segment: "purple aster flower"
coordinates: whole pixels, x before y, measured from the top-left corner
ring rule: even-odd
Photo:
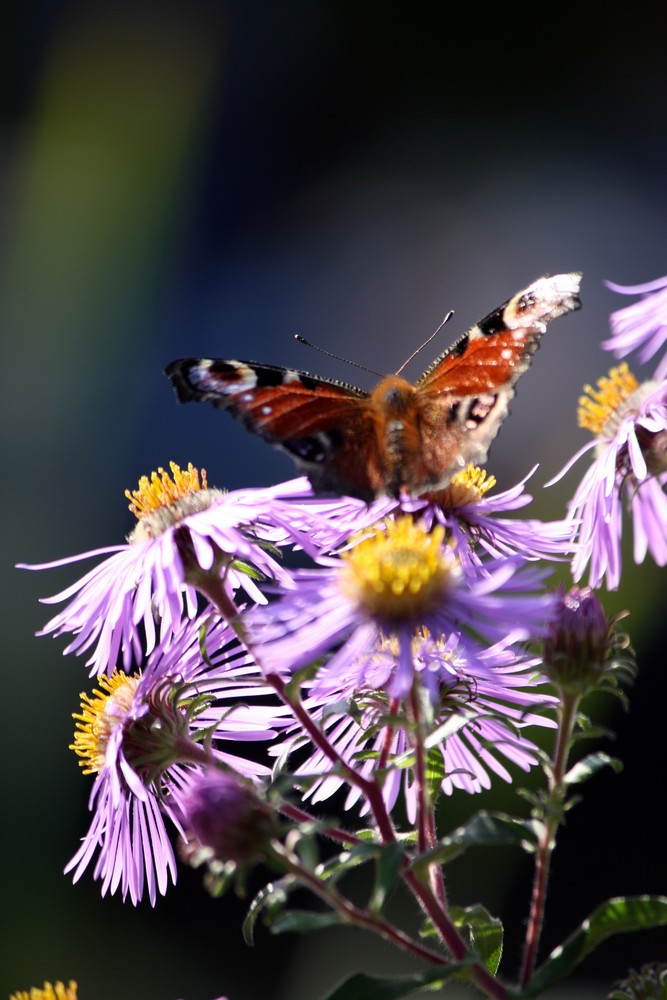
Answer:
[[[553,600],[547,595],[535,592],[545,575],[525,567],[519,571],[519,561],[505,558],[490,562],[476,578],[466,577],[445,538],[445,528],[438,524],[429,532],[405,515],[352,540],[349,547],[339,558],[326,560],[326,567],[295,572],[295,589],[285,594],[279,602],[250,613],[247,622],[253,643],[261,648],[261,662],[273,672],[287,672],[307,664],[339,647],[321,669],[312,693],[325,696],[339,688],[342,680],[356,687],[364,686],[366,673],[383,641],[392,637],[397,640],[396,654],[385,683],[391,697],[404,698],[411,690],[415,671],[412,640],[416,630],[424,626],[436,640],[453,632],[460,634],[461,646],[470,657],[478,657],[485,643],[524,641],[540,635]]]
[[[414,501],[411,506],[429,528],[435,523],[443,524],[454,543],[457,555],[465,572],[474,575],[479,573],[483,563],[478,549],[495,558],[518,555],[527,560],[550,559],[563,559],[572,553],[573,532],[571,522],[564,520],[545,523],[535,519],[506,518],[498,515],[524,508],[532,501],[532,496],[524,491],[525,484],[537,467],[515,486],[494,496],[486,496],[496,483],[495,477],[486,475],[486,471],[469,465],[465,470],[455,475],[449,485],[436,493],[427,494],[425,507],[422,500]]]
[[[472,659],[456,634],[439,641],[422,631],[412,641],[415,674],[428,697],[426,748],[442,756],[442,790],[450,795],[456,788],[473,794],[491,786],[491,773],[511,782],[507,761],[526,771],[539,760],[536,746],[520,732],[529,724],[553,728],[557,724],[542,711],[557,700],[543,691],[544,679],[536,669],[540,661],[517,657],[513,651],[500,645],[489,647]],[[305,704],[341,757],[368,779],[378,771],[384,771],[383,792],[389,810],[394,806],[402,787],[410,820],[415,820],[416,790],[411,768],[405,766],[412,750],[411,734],[414,723],[410,706],[388,696],[385,688],[394,668],[397,652],[395,640],[384,640],[371,658],[361,688],[341,676],[339,686],[325,697],[306,697]],[[315,802],[325,799],[340,788],[344,781],[338,774],[328,774],[332,762],[318,749],[299,766],[294,775],[308,778],[307,796]],[[270,752],[276,756],[297,750],[307,742],[301,733],[273,746]],[[347,809],[359,801],[359,790],[352,786],[345,801]],[[312,775],[326,775],[313,783]]]
[[[156,647],[147,659],[142,673],[102,675],[92,696],[83,695],[73,747],[85,772],[96,775],[88,806],[93,814],[90,828],[64,871],[72,871],[75,882],[94,861],[93,876],[102,882],[102,895],[119,889],[136,904],[146,890],[152,904],[176,877],[174,856],[167,830],[168,822],[182,834],[182,800],[187,793],[194,774],[221,765],[251,780],[268,771],[264,766],[221,749],[224,741],[271,739],[277,732],[271,728],[272,710],[268,705],[252,705],[251,698],[266,691],[253,661],[237,646],[235,632],[222,620],[209,629],[205,638],[207,656],[203,658],[200,643],[205,617],[190,623],[172,642]]]
[[[642,295],[640,300],[613,313],[610,317],[612,337],[602,343],[603,348],[614,351],[618,357],[624,357],[632,351],[640,349],[639,359],[643,363],[652,358],[667,340],[667,275],[654,281],[631,286],[625,286],[606,281],[605,283],[612,291],[625,295]],[[661,380],[667,373],[667,362],[664,358],[654,377]]]
[[[208,488],[191,465],[185,473],[172,463],[172,478],[163,470],[141,480],[137,491],[127,494],[139,522],[125,544],[104,548],[37,566],[21,566],[28,569],[54,568],[97,556],[109,556],[72,585],[43,603],[68,603],[38,634],[70,634],[75,636],[63,653],[92,653],[87,661],[91,675],[112,671],[121,656],[126,671],[160,641],[177,632],[184,616],[191,619],[199,612],[195,585],[209,574],[220,580],[231,605],[232,594],[241,588],[252,601],[262,603],[265,599],[253,576],[265,577],[290,587],[290,576],[269,552],[270,546],[291,544],[314,554],[320,545],[330,546],[339,540],[346,524],[355,525],[358,512],[349,508],[339,510],[328,535],[326,513],[319,517],[316,503],[306,496],[301,504],[289,502],[305,492],[306,479],[273,488],[226,493]]]
[[[667,565],[667,500],[663,488],[667,475],[667,382],[648,381],[640,385],[624,363],[610,371],[609,377],[598,380],[598,389],[587,386],[580,401],[579,424],[595,433],[595,442],[580,450],[557,478],[558,480],[584,452],[595,446],[595,457],[576,490],[569,507],[569,516],[577,529],[577,549],[572,565],[574,580],[579,581],[589,563],[589,584],[596,588],[605,578],[608,589],[617,589],[621,574],[621,541],[624,505],[629,508],[634,529],[634,562],[641,563],[649,551],[658,565]]]

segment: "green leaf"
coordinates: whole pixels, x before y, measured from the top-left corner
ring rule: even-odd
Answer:
[[[567,785],[580,784],[587,780],[604,767],[609,766],[617,773],[621,771],[623,766],[621,761],[602,752],[595,752],[586,756],[576,763],[565,775],[564,780]]]
[[[433,968],[413,975],[391,978],[383,978],[371,976],[361,973],[356,973],[335,987],[332,992],[326,994],[321,1000],[396,1000],[418,990],[431,986],[440,986],[453,976],[471,966],[471,961],[465,961],[438,968]]]
[[[449,716],[446,721],[435,729],[427,738],[424,745],[428,749],[442,745],[448,738],[456,733],[471,720],[477,717],[472,711],[460,709],[461,710]]]
[[[341,917],[336,913],[331,911],[321,912],[313,912],[298,910],[291,910],[281,913],[272,921],[270,929],[273,934],[292,932],[305,933],[323,929],[343,923]]]
[[[526,851],[531,852],[537,847],[542,826],[538,821],[530,819],[519,819],[505,814],[481,811],[469,821],[442,839],[437,847],[416,859],[413,865],[415,869],[434,863],[444,864],[463,853],[469,846],[517,846]]]
[[[495,976],[501,960],[503,948],[503,926],[500,920],[494,917],[480,903],[467,908],[451,907],[449,914],[472,950],[486,970]]]
[[[596,909],[565,942],[554,950],[546,961],[537,971],[525,990],[510,993],[515,997],[528,998],[537,996],[571,973],[576,966],[607,937],[616,934],[667,925],[667,897],[645,895],[633,897],[619,897],[608,900]]]
[[[399,843],[392,843],[382,849],[376,865],[375,885],[369,903],[369,909],[376,916],[381,913],[388,897],[393,890],[399,878],[405,852],[405,847]]]
[[[441,790],[443,781],[445,777],[445,763],[441,747],[437,746],[427,750],[425,775],[430,803],[435,803]]]
[[[327,882],[334,882],[353,868],[381,857],[385,848],[380,843],[366,842],[357,844],[319,864],[315,870],[317,877]]]
[[[286,903],[289,889],[294,888],[293,879],[289,877],[276,882],[268,884],[255,896],[251,903],[242,926],[244,942],[250,946],[254,945],[254,928],[258,918],[263,911],[268,911],[269,919],[273,913],[278,913]]]
[[[262,573],[253,566],[238,559],[235,559],[232,563],[232,568],[246,575],[254,580],[263,581],[267,578]]]
[[[353,717],[352,714],[355,709],[354,703],[350,699],[346,699],[326,705],[323,709],[321,718],[323,722],[332,716],[345,716],[349,715]]]

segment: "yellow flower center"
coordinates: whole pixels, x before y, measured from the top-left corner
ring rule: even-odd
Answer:
[[[95,689],[91,695],[81,692],[81,713],[72,713],[76,723],[74,743],[69,746],[77,755],[84,774],[99,773],[104,766],[107,746],[111,733],[128,713],[141,676],[139,673],[129,676],[115,669],[111,676],[102,675],[98,680],[101,689]]]
[[[139,480],[138,487],[135,491],[125,490],[125,496],[130,501],[129,508],[139,521],[128,540],[132,542],[142,542],[159,535],[185,517],[207,508],[222,495],[222,491],[208,488],[205,469],[200,472],[189,462],[187,470],[183,470],[174,462],[170,462],[171,475],[162,467]]]
[[[469,464],[465,469],[455,474],[449,484],[435,494],[436,502],[444,509],[455,509],[475,504],[483,498],[485,494],[495,486],[497,480],[492,475],[487,478],[486,470]]]
[[[67,986],[59,981],[52,985],[50,982],[45,982],[42,990],[34,987],[27,991],[21,991],[14,993],[10,996],[9,1000],[77,1000],[77,983],[71,980]]]
[[[384,618],[401,620],[410,619],[430,609],[454,581],[458,572],[458,563],[454,556],[442,547],[446,531],[439,524],[429,533],[407,515],[376,529],[371,537],[363,537],[348,551],[343,554],[345,562],[341,584],[344,591],[355,600],[367,613]]]
[[[138,519],[142,519],[160,508],[170,506],[187,495],[207,488],[206,470],[201,470],[201,483],[199,472],[190,462],[185,472],[174,462],[170,462],[171,475],[161,466],[157,472],[152,472],[150,478],[144,475],[139,481],[138,488],[133,491],[125,490],[125,497],[130,500],[129,509]]]
[[[590,430],[594,435],[600,435],[608,431],[619,410],[638,389],[637,379],[630,371],[627,364],[624,362],[616,368],[610,369],[609,376],[598,379],[596,390],[590,385],[584,385],[585,395],[580,396],[578,412],[578,423],[580,427]]]

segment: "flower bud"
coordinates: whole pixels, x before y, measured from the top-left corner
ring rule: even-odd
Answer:
[[[203,847],[210,849],[218,860],[238,864],[245,863],[262,858],[269,840],[275,833],[274,813],[256,794],[251,788],[221,771],[209,770],[195,779],[183,801],[185,826]]]
[[[547,675],[556,686],[562,689],[582,694],[598,685],[605,671],[610,645],[610,623],[595,592],[587,587],[580,588],[575,586],[569,592],[559,592],[555,610],[544,645],[544,668]]]
[[[643,966],[639,971],[631,970],[625,979],[614,984],[614,986],[608,996],[608,1000],[667,1000],[667,963],[651,963]]]

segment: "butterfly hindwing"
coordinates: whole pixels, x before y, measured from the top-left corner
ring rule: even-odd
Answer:
[[[251,431],[288,453],[309,477],[315,490],[350,494],[368,500],[379,495],[415,495],[445,486],[455,472],[469,464],[483,462],[505,416],[518,378],[525,372],[549,321],[579,307],[579,273],[540,278],[474,326],[431,364],[415,385],[395,375],[383,379],[370,394],[348,384],[292,369],[241,361],[189,358],[172,362],[165,371],[175,386],[180,401],[208,401],[228,411]]]

